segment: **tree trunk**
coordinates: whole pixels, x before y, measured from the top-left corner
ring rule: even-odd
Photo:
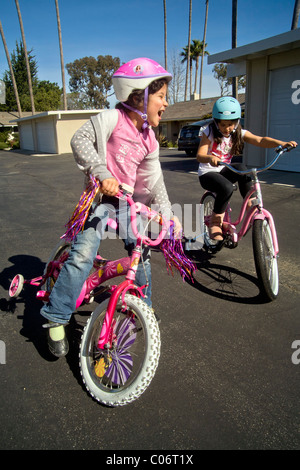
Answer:
[[[197,81],[198,77],[199,61],[199,56],[198,56],[195,58],[196,62],[195,77],[194,90],[194,94],[198,93],[197,92]]]
[[[166,0],[163,0],[164,14],[164,52],[165,66],[166,71],[167,69],[167,17],[166,4]]]
[[[187,62],[186,75],[185,94],[185,102],[187,99],[187,94],[189,77],[190,59],[190,54],[191,36],[191,27],[192,9],[192,0],[190,0],[189,13],[189,23],[188,42],[188,51]],[[191,89],[190,92],[191,94]]]
[[[291,29],[297,29],[299,19],[300,7],[300,0],[295,0],[295,2],[293,16]]]
[[[237,0],[232,0],[232,48],[236,48],[237,46]],[[236,98],[237,98],[238,94],[238,77],[232,77],[232,96]]]
[[[28,79],[29,91],[31,103],[32,110],[32,114],[35,114],[35,109],[33,93],[31,75],[30,67],[29,63],[27,50],[24,31],[22,19],[20,10],[18,0],[15,0],[15,2],[18,14],[20,25],[24,50]]]
[[[202,89],[203,68],[204,56],[205,52],[206,36],[207,22],[208,16],[208,12],[209,0],[206,0],[206,5],[205,22],[204,29],[203,42],[202,55],[201,59],[200,76],[199,98],[200,99],[201,99]]]
[[[165,70],[168,70],[167,55],[167,17],[166,4],[166,0],[163,0],[164,16],[164,52],[165,66]],[[168,90],[167,92],[166,98],[168,102]]]
[[[59,42],[60,51],[61,71],[62,78],[63,92],[63,106],[64,110],[67,110],[67,103],[66,90],[65,81],[64,64],[63,53],[62,40],[61,27],[59,11],[58,0],[55,0],[56,9],[57,21],[58,30]]]
[[[2,38],[3,43],[10,71],[14,90],[17,105],[19,117],[21,118],[22,116],[22,112],[19,98],[17,86],[12,66],[7,46],[2,26],[1,21],[0,22],[0,31]]]

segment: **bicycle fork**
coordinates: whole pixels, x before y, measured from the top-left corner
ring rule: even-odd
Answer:
[[[260,219],[261,220],[267,220],[269,224],[274,248],[274,257],[277,257],[279,250],[278,240],[273,217],[271,213],[262,207],[259,212],[257,212],[254,216],[254,220]]]
[[[121,296],[122,303],[122,307],[125,311],[126,307],[125,296],[127,292],[133,290],[140,297],[145,297],[142,291],[143,285],[142,289],[134,284],[137,269],[142,252],[141,244],[138,242],[132,253],[130,265],[125,280],[113,290],[110,298],[101,330],[98,341],[97,346],[98,349],[108,349],[113,346],[114,336],[114,327],[113,316],[119,299]]]
[[[253,213],[253,220],[258,220],[258,219],[262,220],[262,221],[266,219],[268,221],[271,232],[274,250],[274,255],[275,259],[278,256],[279,250],[278,240],[274,220],[272,214],[267,210],[263,206],[263,201],[262,194],[259,182],[257,176],[256,171],[254,174],[254,187],[256,194],[256,203],[257,201],[256,209]]]

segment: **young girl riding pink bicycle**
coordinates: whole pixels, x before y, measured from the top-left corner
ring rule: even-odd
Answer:
[[[48,321],[48,341],[50,352],[59,357],[68,353],[68,343],[64,329],[76,307],[76,302],[84,283],[90,272],[100,244],[110,212],[114,207],[114,216],[119,222],[123,230],[126,248],[130,255],[136,243],[136,238],[130,229],[130,219],[128,205],[116,198],[120,182],[124,183],[134,188],[134,199],[147,205],[156,204],[166,219],[174,218],[164,182],[159,160],[159,147],[152,128],[158,126],[163,113],[168,105],[165,98],[168,84],[172,77],[170,73],[153,60],[145,58],[137,58],[123,65],[115,72],[112,79],[116,96],[120,103],[116,109],[103,111],[82,126],[75,134],[71,143],[77,165],[88,177],[93,176],[101,183],[102,198],[94,202],[84,227],[76,236],[68,257],[53,288],[47,304],[42,307],[41,313]],[[136,274],[136,285],[141,287],[148,283],[146,303],[151,307],[151,272],[149,247],[143,250],[143,264],[139,263]],[[176,234],[182,229],[178,220],[174,217]]]
[[[214,209],[210,220],[209,235],[212,241],[216,243],[223,241],[222,229],[222,225],[226,208],[234,190],[233,183],[238,182],[240,192],[243,198],[244,198],[251,188],[251,176],[243,174],[238,175],[222,165],[222,162],[229,164],[234,155],[241,155],[244,143],[248,143],[259,147],[268,148],[274,148],[281,145],[283,148],[288,147],[296,147],[298,143],[294,141],[286,142],[269,137],[263,137],[255,135],[247,130],[242,129],[240,122],[241,116],[241,108],[239,102],[233,97],[226,96],[217,100],[213,107],[212,115],[213,121],[203,132],[199,147],[197,154],[197,161],[199,162],[198,175],[201,186],[206,190],[214,192],[216,196],[215,198]],[[232,166],[238,170],[242,171],[246,170],[245,164],[240,163],[233,163]],[[248,208],[251,208],[251,199],[248,204]]]

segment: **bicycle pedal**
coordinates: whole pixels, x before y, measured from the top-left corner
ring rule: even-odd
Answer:
[[[36,298],[37,298],[45,302],[48,302],[49,300],[50,292],[41,290],[36,293]]]
[[[188,238],[184,237],[183,240],[184,244],[184,248],[186,251],[190,251],[192,248],[192,243],[193,245],[196,241],[196,238]]]

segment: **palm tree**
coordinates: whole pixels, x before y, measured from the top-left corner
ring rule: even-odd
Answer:
[[[163,0],[164,14],[164,47],[165,65],[165,70],[167,70],[167,17],[166,4],[166,0]]]
[[[187,99],[187,94],[188,82],[188,78],[190,66],[190,54],[191,34],[191,28],[192,8],[192,0],[190,0],[189,9],[189,23],[188,42],[188,48],[186,52],[186,58],[187,62],[186,75],[185,94],[185,102]],[[192,89],[191,84],[191,77],[190,80],[190,94]]]
[[[187,66],[189,67],[187,70],[186,76],[185,93],[185,102],[187,99],[187,92],[188,86],[187,88],[188,78],[190,82],[190,95],[192,92],[192,68],[193,66],[191,50],[191,46],[190,45],[190,49],[188,45],[183,48],[183,50],[180,54],[183,58],[182,57],[181,63],[187,62]]]
[[[63,92],[63,104],[64,110],[67,110],[67,102],[66,91],[65,80],[64,65],[63,52],[62,41],[61,28],[59,11],[58,0],[55,0],[56,9],[57,21],[58,30],[59,42],[60,51],[61,69],[62,78]]]
[[[203,41],[197,40],[193,40],[193,42],[191,46],[191,60],[196,62],[196,70],[195,77],[194,90],[194,94],[195,92],[196,94],[199,65],[199,57],[203,57],[203,54],[209,55],[208,51],[206,51],[206,45],[207,47],[207,43],[203,49]]]
[[[17,86],[12,65],[9,54],[4,34],[1,22],[0,20],[0,31],[6,55],[7,60],[9,67],[13,86],[17,105],[19,117],[21,118],[22,116],[22,112],[19,97]]]
[[[300,5],[300,0],[295,0],[294,10],[293,15],[292,25],[291,29],[297,29],[298,21],[299,21]]]
[[[237,0],[232,0],[232,48],[236,48],[237,46]],[[236,98],[237,98],[238,92],[238,77],[232,77],[232,96]]]
[[[164,47],[165,65],[165,70],[168,70],[167,53],[167,17],[166,4],[166,0],[163,0],[164,14]],[[166,99],[168,102],[168,91],[167,89]]]
[[[202,89],[203,68],[204,57],[206,45],[205,40],[206,42],[206,34],[207,26],[208,12],[209,0],[206,0],[206,10],[205,17],[204,32],[202,44],[205,47],[202,47],[202,48],[201,67],[200,68],[200,78],[199,95],[199,99],[201,99]]]
[[[26,66],[27,70],[28,82],[30,98],[31,102],[32,114],[35,114],[35,109],[33,92],[30,68],[26,44],[24,31],[22,19],[19,5],[18,0],[15,0],[15,2],[18,14],[20,26],[22,37],[23,44],[25,55]]]

